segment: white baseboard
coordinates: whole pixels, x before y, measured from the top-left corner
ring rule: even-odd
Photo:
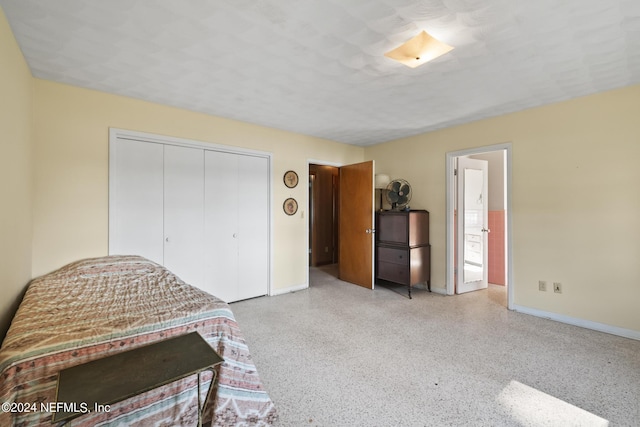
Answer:
[[[307,289],[310,286],[306,283],[294,286],[285,288],[272,289],[270,295],[271,296],[275,296]]]
[[[593,330],[594,330],[636,340],[640,340],[640,331],[632,330],[582,319],[545,311],[528,307],[518,305],[514,305],[512,308],[514,311],[560,322]]]

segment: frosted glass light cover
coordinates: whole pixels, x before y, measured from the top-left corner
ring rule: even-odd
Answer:
[[[392,59],[412,68],[416,67],[434,59],[452,50],[454,48],[437,40],[424,31],[419,34],[400,46],[383,54],[388,58]]]

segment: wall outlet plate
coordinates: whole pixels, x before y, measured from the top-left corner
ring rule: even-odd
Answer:
[[[540,280],[539,283],[539,291],[547,291],[547,282],[542,280]]]

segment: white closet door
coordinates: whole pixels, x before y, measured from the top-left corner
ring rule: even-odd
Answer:
[[[269,251],[268,244],[269,222],[268,202],[269,188],[268,162],[267,158],[244,155],[238,155],[238,237],[239,245],[238,260],[240,268],[239,273],[238,300],[264,295],[268,293],[268,257]]]
[[[110,163],[109,240],[109,254],[132,255],[140,255],[158,263],[163,264],[163,145],[124,139],[116,139],[110,146]]]
[[[164,161],[164,266],[170,270],[187,283],[202,288],[204,284],[204,271],[203,260],[204,238],[203,234],[204,218],[204,150],[193,148],[165,145]]]
[[[237,188],[238,170],[238,155],[214,151],[205,151],[205,252],[205,290],[227,302],[238,301],[238,230],[237,213],[239,196]]]

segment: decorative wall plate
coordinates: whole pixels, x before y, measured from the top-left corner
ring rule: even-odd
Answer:
[[[289,198],[284,201],[283,205],[283,209],[286,214],[290,216],[295,214],[296,213],[298,209],[298,205],[297,201],[293,198]]]
[[[283,180],[285,185],[289,188],[293,188],[297,186],[299,180],[298,176],[296,172],[292,170],[288,170],[284,175]]]

